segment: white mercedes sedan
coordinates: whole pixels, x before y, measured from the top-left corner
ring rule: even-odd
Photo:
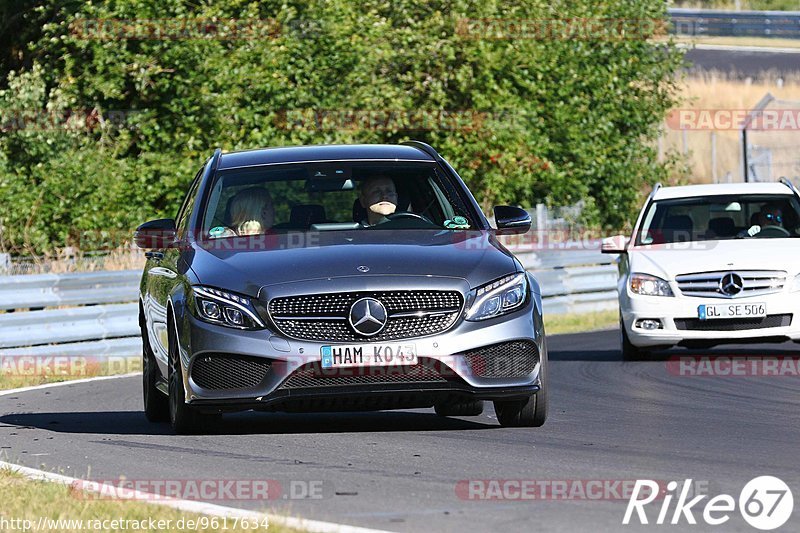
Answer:
[[[630,238],[620,235],[603,240],[603,252],[620,254],[618,284],[622,351],[625,359],[637,359],[654,350],[675,346],[704,347],[725,343],[800,341],[800,259],[800,193],[790,181],[777,182],[700,185],[672,187],[656,186],[643,207]]]

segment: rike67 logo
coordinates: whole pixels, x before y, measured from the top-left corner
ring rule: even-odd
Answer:
[[[793,495],[788,485],[779,478],[771,476],[760,476],[749,481],[740,492],[738,499],[738,508],[744,520],[753,527],[762,530],[773,530],[785,524],[791,516],[793,509]],[[726,524],[736,509],[737,502],[732,495],[722,494],[713,497],[701,504],[709,495],[697,495],[689,500],[692,480],[687,478],[681,488],[677,481],[670,481],[667,485],[667,491],[662,500],[655,523],[659,525],[684,523],[693,525],[698,524],[694,512],[701,513],[704,523],[714,526]],[[626,525],[630,524],[634,513],[640,524],[650,524],[645,507],[656,500],[659,484],[652,480],[637,480],[627,506],[622,523]],[[674,499],[675,507],[671,508]]]

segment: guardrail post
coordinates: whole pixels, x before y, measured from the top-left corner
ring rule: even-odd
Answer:
[[[10,271],[10,254],[4,253],[0,253],[0,275],[7,275]]]

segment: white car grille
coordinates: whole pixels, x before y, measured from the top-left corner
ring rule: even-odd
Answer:
[[[676,281],[681,294],[688,296],[720,298],[734,298],[755,296],[780,292],[786,283],[786,271],[779,271],[732,270],[726,271],[707,272],[684,274],[676,276]],[[732,286],[731,281],[735,282]]]

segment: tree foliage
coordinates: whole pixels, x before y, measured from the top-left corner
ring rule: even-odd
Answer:
[[[432,143],[460,173],[484,207],[504,203],[529,206],[542,201],[557,205],[586,200],[586,220],[594,225],[622,225],[638,202],[642,185],[666,176],[651,146],[660,122],[675,100],[675,74],[682,56],[668,44],[625,33],[606,38],[492,33],[498,28],[515,29],[485,22],[563,20],[646,21],[665,20],[665,3],[660,0],[557,1],[407,0],[295,0],[269,1],[109,0],[82,3],[47,0],[33,9],[24,1],[24,20],[44,22],[43,26],[21,32],[13,61],[0,62],[0,150],[1,246],[7,249],[42,251],[78,241],[83,248],[104,245],[114,231],[127,231],[146,219],[173,215],[188,183],[215,146],[226,150],[311,143],[396,142],[412,138]],[[170,20],[215,21],[221,25],[240,22],[237,39],[191,34],[121,39],[88,35],[98,20]],[[468,19],[477,22],[478,31],[464,32]],[[12,2],[1,17],[14,17]]]

